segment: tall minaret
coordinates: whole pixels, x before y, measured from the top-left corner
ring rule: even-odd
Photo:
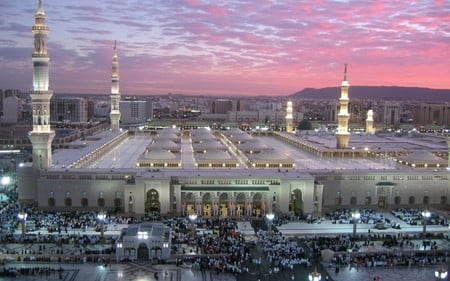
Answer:
[[[111,88],[111,110],[110,114],[111,128],[112,131],[118,131],[120,126],[120,118],[121,114],[119,108],[120,99],[121,97],[119,89],[119,67],[116,42],[115,40],[114,45],[114,52],[112,65]]]
[[[375,129],[373,125],[374,121],[373,116],[373,110],[371,109],[367,111],[366,128],[366,133],[369,134],[373,134],[375,133]]]
[[[46,16],[43,7],[42,0],[39,0],[38,9],[35,18],[35,25],[31,28],[34,35],[34,51],[32,55],[33,67],[33,87],[30,94],[32,101],[33,131],[29,133],[29,138],[32,144],[33,168],[36,170],[50,167],[52,164],[52,152],[51,145],[55,135],[55,132],[51,130],[50,123],[50,100],[53,94],[49,87],[49,57],[47,51],[47,37],[49,29],[46,25]]]
[[[349,138],[350,140],[350,134],[348,131],[348,122],[349,118],[348,107],[349,102],[348,93],[349,84],[347,80],[347,65],[345,65],[344,74],[344,78],[341,84],[341,96],[339,100],[340,108],[338,115],[338,130],[336,134],[337,142],[337,148],[342,149],[348,148]]]
[[[286,132],[292,133],[293,131],[293,116],[292,101],[288,101],[287,104],[286,115],[285,120],[286,118]]]

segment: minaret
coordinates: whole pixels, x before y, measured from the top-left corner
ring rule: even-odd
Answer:
[[[288,101],[287,103],[286,116],[286,132],[292,133],[293,131],[293,116],[292,101]]]
[[[50,123],[50,100],[53,94],[49,87],[49,57],[47,51],[47,37],[49,29],[46,25],[46,16],[43,7],[42,0],[39,0],[38,9],[35,18],[35,25],[31,28],[34,35],[34,51],[32,55],[33,67],[33,87],[30,94],[32,101],[33,131],[29,133],[29,138],[32,144],[33,169],[37,170],[47,168],[52,165],[52,152],[51,145],[55,135],[55,132],[51,130]]]
[[[111,88],[111,110],[110,114],[111,128],[112,131],[118,131],[120,126],[120,118],[121,114],[119,108],[120,99],[121,97],[119,89],[119,67],[117,51],[116,40],[114,43],[114,52],[112,64]]]
[[[366,126],[366,133],[369,134],[373,134],[375,133],[375,129],[373,125],[374,122],[373,117],[373,110],[369,109],[367,113]]]
[[[337,142],[337,148],[342,149],[348,148],[349,138],[350,140],[350,134],[348,131],[348,122],[349,118],[348,107],[349,102],[348,93],[349,84],[347,80],[347,65],[345,65],[344,74],[344,78],[341,85],[341,96],[339,100],[340,108],[338,115],[338,130],[336,134]]]

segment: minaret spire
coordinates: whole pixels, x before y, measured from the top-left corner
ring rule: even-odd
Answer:
[[[32,101],[33,131],[29,133],[29,138],[32,144],[33,150],[33,167],[36,169],[42,169],[52,166],[52,152],[51,147],[52,141],[56,133],[50,129],[50,100],[53,94],[49,87],[49,62],[50,58],[47,51],[47,37],[49,29],[46,25],[46,16],[44,12],[42,0],[40,0],[38,6],[37,12],[35,16],[35,24],[32,28],[34,39],[34,50],[32,55],[33,69],[33,87],[30,94]]]
[[[45,15],[45,12],[44,12],[42,0],[39,0],[38,8],[37,13],[37,14],[41,15]]]
[[[347,64],[345,64],[344,72],[344,76],[343,81],[347,81]]]
[[[347,64],[345,64],[344,73],[344,78],[341,84],[341,96],[339,100],[340,108],[338,115],[338,130],[336,134],[337,142],[337,148],[343,149],[348,148],[348,144],[350,139],[350,134],[348,131],[348,123],[349,119],[348,106],[349,102],[348,93],[349,84],[347,78]]]
[[[120,129],[120,115],[121,117],[119,106],[121,97],[119,87],[119,67],[117,49],[117,41],[114,41],[114,53],[112,63],[111,87],[111,96],[110,94],[111,102],[111,113],[110,111],[111,129],[112,131],[116,131]]]

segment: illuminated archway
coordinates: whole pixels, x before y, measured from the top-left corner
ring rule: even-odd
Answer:
[[[289,207],[291,212],[296,215],[303,215],[304,209],[304,205],[302,191],[298,189],[296,189],[291,192],[290,205]]]
[[[145,208],[145,212],[149,214],[159,214],[160,212],[160,208],[159,193],[154,189],[152,189],[147,192],[146,197]]]

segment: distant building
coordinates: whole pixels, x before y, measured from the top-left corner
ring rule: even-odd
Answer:
[[[152,105],[151,101],[143,100],[125,99],[120,101],[121,124],[127,125],[134,124],[141,124],[147,122],[147,120],[151,119],[153,114]]]
[[[211,113],[216,114],[226,114],[227,112],[232,110],[233,104],[231,100],[227,99],[216,99],[218,100],[214,100],[211,105]]]
[[[425,126],[433,124],[436,125],[450,125],[450,103],[423,103],[418,105],[415,111],[415,117],[414,123]]]
[[[0,122],[5,123],[17,123],[18,119],[21,114],[22,110],[22,104],[21,100],[22,94],[19,90],[15,89],[10,89],[4,90],[0,89]],[[17,112],[17,117],[16,115]]]
[[[18,122],[20,115],[22,111],[22,102],[17,96],[13,95],[7,97],[3,99],[3,115],[0,121],[2,123],[14,124]]]
[[[331,101],[326,105],[326,109],[325,116],[326,117],[325,121],[333,123],[337,123],[337,118],[339,106],[339,102],[337,101]]]
[[[51,122],[59,122],[82,123],[88,123],[88,109],[86,100],[84,98],[70,97],[53,97],[50,102],[50,118]]]
[[[387,126],[396,125],[400,124],[400,119],[401,107],[399,103],[390,101],[385,101],[377,110],[376,120],[374,120],[378,123],[383,124]]]

